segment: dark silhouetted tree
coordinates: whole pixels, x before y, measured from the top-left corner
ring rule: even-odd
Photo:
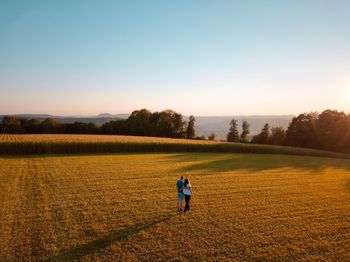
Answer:
[[[164,110],[157,115],[158,117],[156,124],[156,136],[162,137],[183,138],[185,137],[185,132],[184,130],[185,126],[185,122],[183,121],[183,117],[181,114],[177,113],[172,110]]]
[[[306,114],[301,114],[298,116],[293,118],[287,130],[286,135],[286,144],[292,146],[304,147],[313,148],[320,148],[318,140],[315,129],[316,122],[318,117],[318,113],[310,113]]]
[[[102,125],[100,129],[100,132],[103,134],[124,135],[128,135],[129,133],[128,125],[127,120],[113,120]]]
[[[252,143],[259,144],[267,144],[269,143],[270,131],[270,127],[268,123],[266,123],[263,128],[259,134],[254,136],[252,140]]]
[[[215,133],[211,133],[208,137],[208,140],[214,141],[216,138],[216,134]]]
[[[276,145],[283,145],[285,144],[286,136],[286,130],[282,127],[272,127],[271,130],[271,135],[269,139],[269,144]]]
[[[51,134],[58,133],[58,131],[60,124],[55,120],[51,118],[48,118],[41,122],[39,126],[41,134],[42,133],[47,133]]]
[[[152,114],[149,110],[145,109],[140,109],[142,110],[137,110],[132,112],[128,119],[129,130],[129,134],[133,135],[144,136],[151,136],[151,123],[150,119]]]
[[[194,128],[195,120],[194,116],[191,115],[189,118],[189,119],[186,130],[186,138],[190,139],[194,139],[195,137],[195,130]]]
[[[346,129],[342,129],[347,125],[345,123],[348,116],[343,112],[339,112],[335,110],[325,110],[319,115],[316,121],[315,128],[317,139],[319,143],[320,148],[327,150],[337,151],[341,148],[344,141],[344,134],[346,133]]]
[[[31,119],[29,120],[28,120],[25,126],[26,133],[29,134],[36,134],[40,133],[40,124],[41,122],[39,120],[35,119]]]
[[[250,126],[248,122],[245,119],[242,123],[242,132],[240,138],[240,142],[246,143],[249,142],[248,139],[249,133],[250,135],[250,129],[249,131]]]
[[[4,133],[8,133],[17,134],[24,133],[24,131],[25,131],[21,125],[21,121],[15,117],[11,116],[4,116],[2,120],[1,128],[1,132]]]
[[[92,123],[85,123],[80,122],[76,122],[72,123],[60,124],[59,131],[60,133],[71,134],[94,134],[98,133],[98,128],[96,124]]]
[[[233,119],[232,119],[230,123],[230,127],[229,132],[227,135],[227,141],[230,142],[239,142],[240,137],[239,134],[237,127],[237,120]]]
[[[186,124],[183,118],[182,114],[175,112],[174,111],[172,115],[173,129],[173,133],[172,137],[177,138],[185,138],[186,134],[185,133],[185,126]]]

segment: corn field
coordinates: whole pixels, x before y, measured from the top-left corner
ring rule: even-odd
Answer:
[[[164,138],[148,137],[101,135],[18,135],[2,134],[0,137],[0,154],[66,154],[107,153],[130,152],[206,152],[229,153],[245,153],[268,154],[276,154],[299,155],[340,158],[350,158],[349,155],[318,150],[301,148],[278,146],[249,144],[212,141],[193,140]]]

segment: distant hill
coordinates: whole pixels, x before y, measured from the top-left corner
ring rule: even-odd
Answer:
[[[90,122],[94,123],[98,125],[101,125],[107,122],[114,120],[126,119],[128,116],[128,114],[122,114],[106,116],[103,116],[104,114],[96,116],[60,116],[44,114],[15,114],[10,116],[14,116],[18,118],[28,119],[35,118],[33,119],[43,120],[47,118],[51,118],[61,123],[70,123],[77,122],[90,123]],[[0,120],[2,120],[3,116],[4,115],[0,115]]]
[[[242,120],[247,120],[250,124],[251,135],[254,135],[260,132],[265,123],[269,123],[272,126],[280,126],[287,128],[294,115],[258,115],[244,116],[238,115],[236,116],[196,116],[196,131],[197,135],[202,135],[209,136],[212,132],[216,134],[218,139],[225,139],[229,128],[229,124],[232,118],[238,119],[239,131],[241,131]],[[76,121],[86,123],[92,122],[98,125],[101,125],[110,121],[124,119],[128,118],[129,114],[117,114],[103,113],[96,116],[59,116],[44,114],[16,114],[15,117],[28,119],[33,118],[40,120],[48,118],[52,118],[62,123],[72,123]],[[0,114],[0,121],[4,117]],[[185,120],[189,119],[185,116]]]
[[[106,113],[102,113],[96,116],[99,118],[120,118],[124,119],[128,118],[130,114],[114,114]]]

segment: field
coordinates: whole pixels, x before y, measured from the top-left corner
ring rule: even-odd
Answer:
[[[316,156],[340,158],[350,159],[350,155],[312,149],[301,148],[281,146],[233,143],[214,141],[210,141],[149,137],[126,136],[106,135],[18,135],[0,134],[0,154],[63,154],[106,153],[129,152],[206,152],[229,153],[246,153],[269,154],[278,154]]]
[[[277,155],[199,153],[119,153],[107,155],[0,156],[0,256],[2,261],[68,261],[72,260],[95,261],[136,260],[151,261],[218,260],[261,261],[265,260],[284,261],[298,260],[303,261],[350,261],[350,160],[339,159]],[[189,176],[193,186],[194,194],[191,213],[176,212],[176,199],[175,182],[180,175]]]

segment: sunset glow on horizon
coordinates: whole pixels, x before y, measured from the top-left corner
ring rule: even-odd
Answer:
[[[157,111],[169,108],[187,115],[280,115],[332,109],[350,112],[350,1],[292,1],[288,2],[240,1],[76,1],[45,2],[41,1],[8,1],[0,3],[0,30],[1,34],[0,49],[0,114],[33,113],[43,113],[57,115],[96,115],[102,113],[129,113],[134,110],[144,108]]]

